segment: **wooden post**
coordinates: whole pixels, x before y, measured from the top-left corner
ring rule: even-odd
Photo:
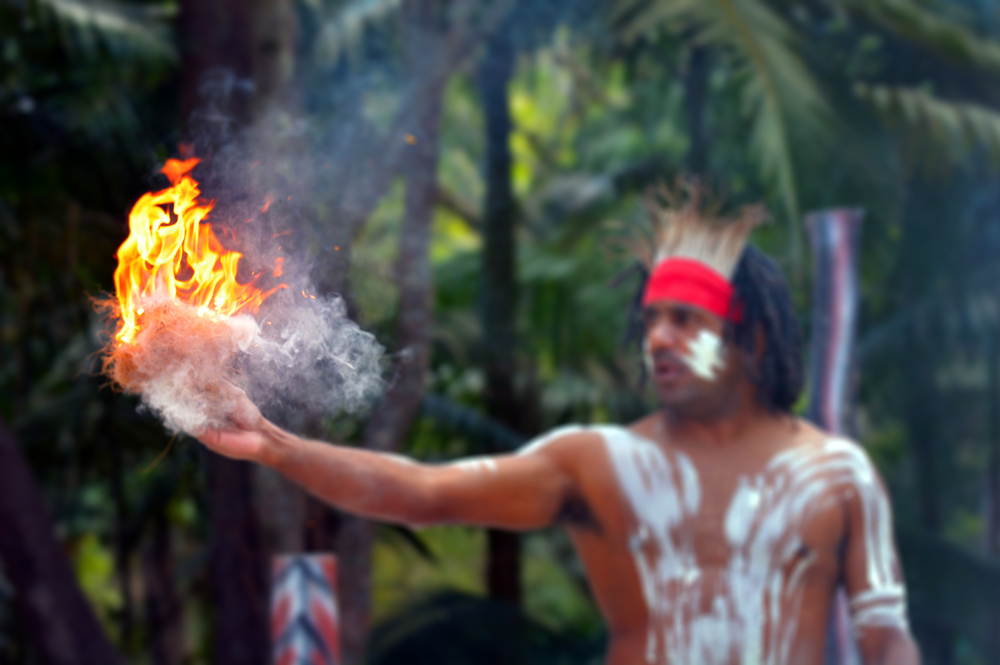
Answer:
[[[336,593],[337,565],[336,556],[328,554],[277,556],[273,558],[272,569],[271,618],[273,652],[273,665],[341,665],[340,637],[340,624]]]

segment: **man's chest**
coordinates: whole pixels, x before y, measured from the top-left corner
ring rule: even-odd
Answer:
[[[697,580],[719,579],[732,585],[767,584],[797,585],[819,576],[835,575],[844,525],[841,481],[824,465],[822,457],[809,451],[789,451],[758,462],[692,458],[682,453],[665,451],[653,445],[614,445],[613,440],[608,449],[626,523],[623,533],[628,551],[643,574],[644,583],[675,592]]]
[[[841,550],[846,530],[845,499],[865,471],[857,465],[857,456],[837,444],[785,450],[759,459],[701,458],[661,447],[624,430],[609,428],[603,432],[607,451],[606,474],[591,474],[597,480],[587,502],[597,507],[596,520],[603,528],[592,537],[577,538],[584,558],[593,563],[595,588],[610,610],[613,627],[621,634],[646,630],[646,657],[650,662],[759,663],[811,662],[811,658],[792,660],[790,654],[814,648],[825,626],[826,612],[841,566]]]

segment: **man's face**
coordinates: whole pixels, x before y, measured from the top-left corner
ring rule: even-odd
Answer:
[[[723,342],[724,320],[702,308],[672,300],[660,300],[649,304],[642,310],[645,330],[644,349],[648,369],[664,406],[675,410],[681,415],[704,418],[722,416],[734,407],[740,373],[739,350]]]

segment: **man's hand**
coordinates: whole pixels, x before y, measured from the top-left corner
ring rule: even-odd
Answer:
[[[242,390],[236,390],[233,397],[235,406],[228,416],[231,427],[215,428],[207,428],[196,434],[197,438],[208,448],[219,454],[232,459],[259,461],[263,459],[268,440],[267,428],[268,422],[260,413],[256,406]]]

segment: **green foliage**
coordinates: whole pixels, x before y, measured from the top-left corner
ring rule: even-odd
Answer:
[[[77,0],[29,0],[29,11],[46,27],[59,35],[62,46],[75,58],[90,59],[101,57],[103,50],[115,57],[157,60],[176,62],[178,57],[175,47],[159,20],[171,16],[176,8],[171,5],[118,5],[106,2],[99,4]]]
[[[545,628],[508,603],[466,596],[453,592],[446,592],[414,603],[378,626],[371,636],[372,651],[368,660],[374,665],[412,664],[457,665],[469,663],[499,664],[512,662],[544,665],[599,663],[603,656],[603,640],[596,639],[584,641],[574,640]]]
[[[949,59],[996,72],[1000,66],[1000,45],[990,40],[981,38],[968,29],[928,9],[924,4],[907,0],[839,0],[836,4],[867,18],[888,29],[902,38],[936,52]]]
[[[882,86],[870,86],[860,83],[855,88],[858,95],[872,104],[881,115],[891,122],[903,126],[912,137],[918,137],[932,155],[937,166],[948,165],[970,164],[977,153],[984,152],[995,162],[1000,159],[1000,113],[982,104],[947,101],[936,97],[925,89]]]
[[[795,140],[816,144],[829,137],[830,111],[814,74],[808,69],[796,50],[798,38],[786,19],[764,2],[756,0],[715,0],[708,2],[693,0],[627,0],[618,3],[623,38],[630,39],[663,25],[695,44],[712,47],[730,59],[735,67],[742,115],[750,121],[750,144],[764,181],[773,186],[783,204],[793,238],[797,233],[800,205],[792,145]]]
[[[87,532],[73,545],[73,561],[76,575],[84,592],[97,611],[106,631],[113,632],[113,615],[121,610],[123,601],[120,591],[114,586],[114,569],[113,554],[107,546],[101,543],[95,533]]]

